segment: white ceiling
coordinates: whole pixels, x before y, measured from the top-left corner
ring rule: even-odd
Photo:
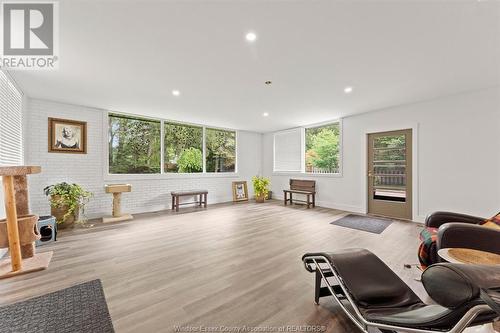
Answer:
[[[500,85],[500,2],[492,0],[444,1],[311,1],[86,1],[60,0],[60,69],[56,71],[20,71],[11,73],[28,96],[113,110],[217,126],[265,132],[334,119],[339,117],[461,92]],[[244,36],[250,29],[259,35],[255,44],[246,43]],[[354,86],[354,91],[349,96],[343,93],[344,86]],[[181,97],[171,96],[172,89],[181,90]],[[271,87],[264,84],[265,80],[273,80]],[[264,112],[271,114],[268,118],[261,117]]]

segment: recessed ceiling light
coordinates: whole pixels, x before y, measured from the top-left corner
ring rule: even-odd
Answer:
[[[179,96],[180,95],[180,91],[178,90],[172,90],[172,95],[175,96]]]
[[[248,32],[245,37],[248,42],[253,42],[257,39],[257,35],[253,32]]]
[[[269,113],[268,112],[264,112],[262,115],[262,116],[267,117],[269,116]]]
[[[348,94],[351,93],[352,93],[353,89],[354,88],[349,86],[344,88],[344,93]]]

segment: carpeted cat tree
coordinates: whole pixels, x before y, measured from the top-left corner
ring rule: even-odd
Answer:
[[[0,167],[0,174],[3,183],[6,219],[0,221],[0,247],[9,247],[10,257],[0,261],[0,279],[45,269],[48,267],[53,254],[53,252],[35,253],[34,241],[40,238],[36,224],[38,220],[38,216],[29,214],[29,201],[27,181],[27,175],[41,173],[41,167],[37,166],[14,166],[10,167]]]

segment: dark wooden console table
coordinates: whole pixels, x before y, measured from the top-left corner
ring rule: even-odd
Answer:
[[[179,211],[179,206],[182,205],[193,204],[197,204],[201,206],[207,207],[207,199],[208,191],[206,190],[190,190],[188,191],[175,191],[171,192],[172,200],[172,210]],[[180,203],[180,198],[186,196],[199,196],[199,200],[190,202],[182,203]]]

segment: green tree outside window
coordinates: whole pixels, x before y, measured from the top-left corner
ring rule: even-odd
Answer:
[[[206,136],[205,140],[206,144],[206,172],[235,172],[236,160],[236,132],[216,129],[206,128]]]
[[[329,124],[329,125],[312,128],[308,128],[305,130],[306,142],[306,154],[305,158],[306,164],[306,172],[319,173],[339,173],[340,155],[340,128],[339,123]]]
[[[160,173],[161,165],[161,148],[160,121],[131,117],[115,114],[109,114],[109,173],[114,174],[149,174]]]

